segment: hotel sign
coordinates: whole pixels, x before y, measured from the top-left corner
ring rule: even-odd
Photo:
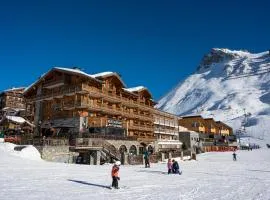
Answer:
[[[114,119],[108,119],[107,124],[107,126],[111,127],[115,127],[122,128],[122,121]]]

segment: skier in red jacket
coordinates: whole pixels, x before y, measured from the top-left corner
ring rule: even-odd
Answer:
[[[119,174],[119,170],[121,163],[120,161],[116,161],[112,168],[111,174],[112,178],[112,188],[119,189],[118,184],[118,180],[120,180]]]

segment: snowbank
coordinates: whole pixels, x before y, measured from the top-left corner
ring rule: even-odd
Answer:
[[[11,156],[16,156],[27,159],[31,160],[42,161],[41,156],[39,152],[34,146],[30,145],[26,145],[23,147],[22,147],[21,151],[17,151],[13,149],[16,147],[18,147],[19,146],[11,143],[0,143],[0,152],[8,154]]]

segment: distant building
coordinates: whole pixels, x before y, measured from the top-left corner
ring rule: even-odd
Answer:
[[[190,156],[193,153],[200,153],[201,151],[200,140],[199,133],[192,131],[186,131],[184,132],[179,132],[179,139],[183,144],[183,148],[184,152],[185,150],[189,151]]]
[[[207,124],[203,117],[199,115],[196,115],[192,116],[184,116],[179,119],[179,125],[184,127],[188,129],[189,130],[194,131],[200,133],[206,133],[206,129]]]
[[[24,89],[26,88],[22,87],[20,88],[14,88],[6,90],[1,93],[0,94],[0,115],[5,115],[3,114],[12,115],[23,115],[23,114],[25,110],[25,101],[23,95]]]
[[[0,130],[2,130],[6,136],[6,137],[10,137],[15,135],[18,136],[22,134],[31,133],[33,130],[34,126],[31,122],[26,119],[26,115],[25,108],[26,110],[25,100],[23,94],[25,87],[20,87],[22,88],[14,88],[3,91],[0,95]]]
[[[158,110],[154,110],[154,134],[157,139],[155,143],[156,150],[160,152],[170,152],[181,151],[181,147],[182,143],[179,140],[179,129],[183,129],[183,127],[179,127],[178,121],[179,117],[175,115],[162,111]]]
[[[179,125],[183,126],[189,130],[196,132],[199,134],[199,146],[200,151],[209,151],[230,150],[234,148],[236,148],[235,140],[233,134],[233,129],[229,126],[223,122],[219,121],[216,121],[212,118],[203,118],[203,117],[199,115],[194,115],[196,116],[185,116],[180,118],[182,119],[179,119]],[[192,142],[192,138],[191,134],[188,134],[184,132],[180,132],[179,134],[179,138],[182,142],[182,140],[186,142],[188,147],[194,145]]]

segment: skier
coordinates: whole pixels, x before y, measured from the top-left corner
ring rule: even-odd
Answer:
[[[172,159],[168,159],[167,165],[168,169],[168,174],[171,174],[172,172],[172,164],[173,164],[171,160]]]
[[[112,188],[119,189],[118,184],[118,180],[120,180],[119,173],[119,168],[121,164],[121,163],[120,161],[116,161],[112,168],[111,174],[112,176]]]
[[[233,155],[233,161],[237,161],[236,155],[237,155],[235,152],[235,150],[232,155]]]
[[[181,175],[182,173],[179,169],[179,165],[177,161],[173,160],[172,159],[173,164],[172,165],[172,170],[174,174],[177,174]]]
[[[147,151],[144,152],[145,168],[150,168],[149,154],[149,152]]]

